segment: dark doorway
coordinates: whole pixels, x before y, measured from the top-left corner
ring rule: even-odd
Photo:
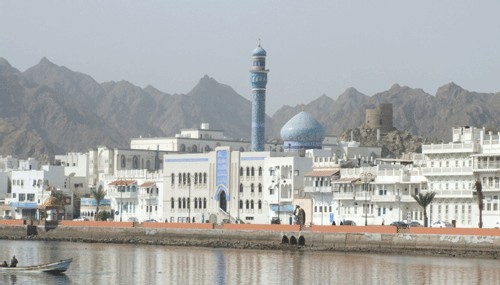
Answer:
[[[220,195],[219,193],[219,207],[225,212],[227,212],[227,202],[226,195],[224,191],[221,191]]]

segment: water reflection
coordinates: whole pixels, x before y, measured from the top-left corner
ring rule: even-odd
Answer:
[[[57,242],[19,241],[9,241],[1,240],[0,247],[0,259],[10,258],[14,253],[18,258],[21,265],[40,263],[72,257],[74,261],[65,275],[56,276],[45,274],[0,275],[0,284],[78,284],[261,284],[429,284],[496,284],[500,278],[500,261],[496,260],[402,256],[324,252],[239,250],[227,249],[172,247],[138,245],[88,244]]]

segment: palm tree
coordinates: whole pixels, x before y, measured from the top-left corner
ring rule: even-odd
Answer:
[[[55,205],[57,220],[59,220],[59,210],[60,208],[64,208],[65,201],[65,197],[66,197],[62,191],[54,190],[53,186],[49,188],[53,189],[51,191],[50,197],[52,197],[53,203],[54,207]]]
[[[483,201],[482,184],[480,180],[478,179],[477,179],[474,186],[474,190],[475,188],[477,192],[478,205],[479,211],[479,228],[482,228],[483,224],[482,219],[482,213],[484,206]]]
[[[420,193],[418,195],[412,194],[412,196],[417,203],[423,208],[424,216],[424,227],[428,227],[427,212],[426,208],[432,202],[436,194],[436,192],[428,192],[424,194]]]
[[[105,198],[106,194],[101,184],[97,189],[92,189],[91,193],[92,195],[96,201],[96,205],[95,220],[98,220],[98,217],[100,202]]]

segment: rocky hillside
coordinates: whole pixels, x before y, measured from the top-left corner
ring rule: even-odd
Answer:
[[[44,58],[36,65],[23,72],[11,66],[7,60],[0,58],[0,155],[12,154],[22,158],[34,157],[47,161],[55,155],[71,151],[85,151],[89,148],[104,145],[111,147],[128,147],[131,137],[171,136],[185,128],[197,128],[202,122],[210,123],[211,128],[223,130],[228,138],[249,140],[251,128],[251,102],[237,93],[229,86],[222,84],[207,76],[202,77],[197,85],[187,94],[168,94],[149,86],[142,88],[126,81],[97,83],[92,77],[55,64]],[[347,130],[359,128],[363,124],[366,108],[373,108],[382,102],[393,104],[393,125],[402,132],[387,135],[387,153],[391,155],[419,148],[417,136],[449,141],[452,127],[467,125],[486,128],[496,131],[500,121],[500,94],[470,92],[451,82],[441,87],[435,95],[426,94],[422,89],[414,89],[396,84],[386,91],[370,96],[361,93],[352,87],[348,89],[336,99],[323,95],[309,103],[292,107],[284,106],[271,117],[266,117],[266,135],[268,140],[279,139],[280,128],[293,116],[303,110],[314,116],[325,128],[327,134],[343,134]],[[360,138],[367,137],[367,144],[373,135],[361,127]]]

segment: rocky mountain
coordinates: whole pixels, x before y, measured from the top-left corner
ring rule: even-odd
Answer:
[[[36,65],[23,72],[11,66],[7,60],[0,58],[0,155],[12,154],[22,158],[35,157],[47,161],[55,155],[71,151],[85,151],[89,148],[104,145],[111,147],[128,147],[131,137],[171,136],[185,128],[197,128],[202,122],[210,123],[210,128],[224,130],[228,138],[249,140],[251,128],[251,102],[238,94],[229,86],[220,83],[208,76],[202,77],[196,86],[186,94],[168,94],[149,86],[142,88],[126,81],[97,83],[92,77],[55,64],[44,58]],[[382,102],[393,104],[393,126],[402,131],[390,139],[403,142],[398,146],[394,143],[386,149],[389,155],[419,147],[405,146],[403,141],[420,136],[450,141],[452,127],[467,125],[495,129],[500,122],[500,94],[470,92],[453,83],[440,87],[435,95],[426,94],[422,89],[415,89],[395,84],[389,90],[370,96],[361,93],[353,88],[349,88],[336,99],[323,95],[309,103],[295,106],[284,106],[271,117],[266,117],[266,135],[268,139],[279,140],[279,130],[289,119],[302,110],[309,112],[324,126],[327,134],[341,135],[350,129],[359,130],[360,136],[369,145],[369,134],[362,128],[366,108],[373,108]]]

